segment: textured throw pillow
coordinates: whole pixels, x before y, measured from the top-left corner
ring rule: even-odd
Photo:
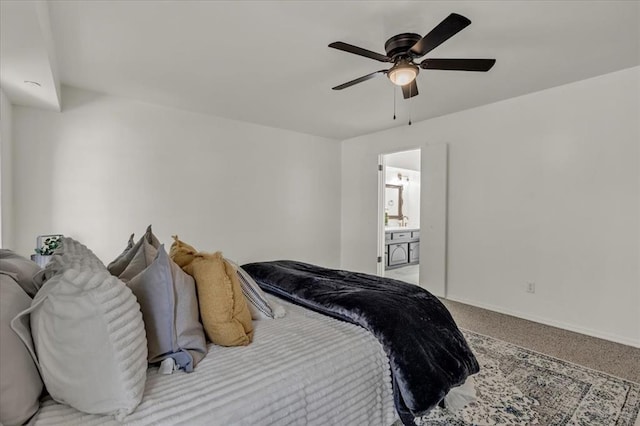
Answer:
[[[253,320],[271,319],[284,317],[286,313],[284,307],[272,301],[268,301],[264,293],[252,277],[243,269],[234,262],[226,258],[236,269],[239,281]]]
[[[32,300],[9,274],[0,274],[0,414],[0,423],[7,425],[24,424],[39,408],[39,399],[43,386],[38,370],[27,348],[11,328],[11,320],[22,311],[29,308]],[[29,333],[26,337],[31,341],[31,337]]]
[[[62,237],[60,240],[60,246],[51,257],[45,268],[35,275],[34,280],[40,288],[47,280],[64,270],[72,268],[85,270],[89,269],[97,271],[104,271],[105,267],[101,260],[89,249],[84,245],[76,240],[68,237]]]
[[[192,246],[180,240],[177,235],[173,237],[174,241],[170,249],[170,258],[179,266],[184,269],[183,265],[188,264],[192,262],[193,258],[197,253],[197,250]]]
[[[45,269],[49,269],[55,273],[66,267],[75,267],[90,268],[94,270],[104,271],[105,267],[102,261],[86,246],[73,238],[63,236],[60,240],[60,247],[56,251]]]
[[[157,249],[160,245],[159,241],[152,231],[151,224],[147,228],[145,233],[141,239],[134,245],[133,242],[133,234],[131,235],[127,246],[123,252],[107,266],[108,271],[115,276],[120,276],[129,264],[137,252],[138,248],[142,245],[145,240],[150,244]]]
[[[39,286],[34,279],[35,275],[42,270],[36,263],[8,249],[0,249],[0,271],[16,274],[18,283],[30,297],[34,297],[38,290]]]
[[[199,314],[194,280],[170,260],[163,246],[156,250],[151,247],[156,252],[156,256],[147,267],[129,281],[127,285],[131,288],[140,305],[146,330],[149,363],[160,362],[167,358],[173,358],[178,367],[189,373],[206,354],[206,343],[203,330],[199,320]]]
[[[104,269],[100,271],[87,268],[82,270],[66,267],[45,283],[32,302],[31,307],[12,320],[12,326],[26,345],[30,345],[23,317],[30,315],[31,335],[34,340],[30,350],[38,366],[45,386],[53,399],[87,413],[98,414],[113,414],[119,422],[128,414],[134,411],[142,399],[146,379],[147,357],[147,345],[140,307],[130,289],[123,283]]]
[[[206,335],[213,343],[224,346],[240,346],[247,345],[251,342],[253,335],[253,327],[250,314],[238,280],[236,272],[231,264],[225,261],[220,252],[212,254],[198,253],[190,246],[184,243],[175,236],[170,253],[171,257],[185,272],[194,277],[196,284],[201,317]]]

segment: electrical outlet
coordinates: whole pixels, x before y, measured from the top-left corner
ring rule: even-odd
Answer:
[[[535,282],[527,282],[526,285],[526,292],[531,293],[535,293]]]

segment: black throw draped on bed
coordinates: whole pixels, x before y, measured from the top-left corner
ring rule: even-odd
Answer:
[[[367,274],[328,269],[295,261],[274,261],[253,263],[242,266],[256,281],[263,290],[305,307],[336,318],[359,325],[370,331],[381,342],[390,361],[393,379],[395,405],[404,424],[413,424],[413,418],[424,414],[440,402],[451,388],[463,383],[468,376],[479,371],[478,363],[446,307],[433,295],[419,286]]]

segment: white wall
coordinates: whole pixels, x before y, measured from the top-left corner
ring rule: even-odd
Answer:
[[[11,247],[13,243],[13,190],[12,167],[12,148],[13,144],[12,127],[13,115],[12,106],[1,87],[0,90],[0,195],[1,199],[0,218],[0,247]]]
[[[334,267],[339,265],[340,143],[333,140],[158,106],[63,86],[63,113],[14,106],[14,131],[15,249],[26,254],[32,252],[37,234],[60,233],[80,239],[104,261],[109,262],[122,250],[130,233],[141,234],[150,222],[160,240],[169,246],[171,234],[176,234],[202,251],[222,250],[227,256],[241,262],[285,258],[297,259]]]
[[[375,273],[377,180],[375,167],[379,154],[434,144],[449,143],[449,174],[447,292],[449,298],[640,347],[640,236],[639,116],[640,66],[629,69],[407,126],[342,141],[342,267]],[[525,293],[526,281],[536,282],[536,294]]]

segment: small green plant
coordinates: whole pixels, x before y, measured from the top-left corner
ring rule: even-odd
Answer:
[[[35,251],[37,254],[45,256],[49,255],[53,255],[55,250],[61,246],[60,235],[53,235],[49,236],[43,236],[44,238],[41,243],[39,248],[36,248]]]

